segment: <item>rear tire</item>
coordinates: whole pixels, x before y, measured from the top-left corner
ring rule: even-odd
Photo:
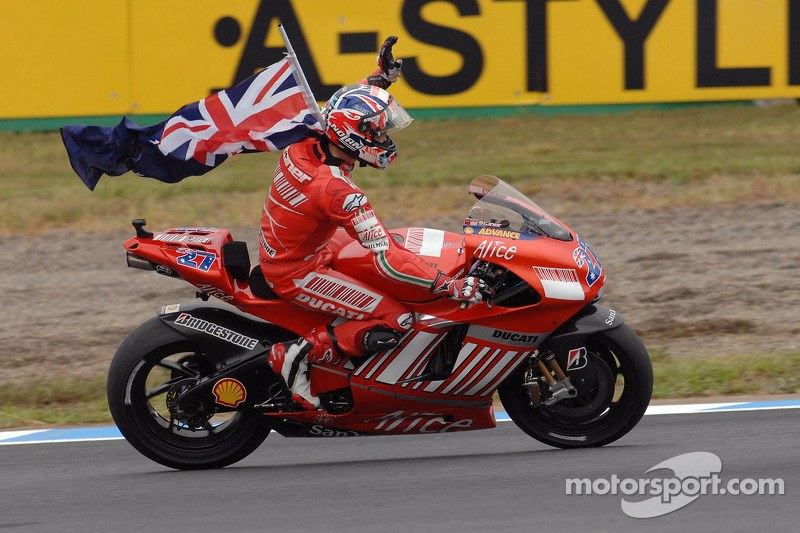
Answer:
[[[270,433],[271,425],[268,418],[255,411],[239,411],[225,418],[210,413],[202,427],[196,428],[172,419],[166,406],[167,391],[172,384],[185,379],[200,378],[216,370],[215,364],[201,353],[185,338],[156,316],[139,327],[122,343],[110,365],[107,386],[108,403],[113,418],[121,433],[132,446],[145,456],[165,466],[177,469],[201,469],[220,468],[239,461],[254,451]]]
[[[542,443],[561,448],[599,447],[617,440],[629,432],[642,418],[651,398],[653,383],[652,366],[646,349],[634,332],[625,323],[615,328],[596,333],[587,339],[586,346],[590,360],[596,367],[597,383],[589,390],[582,391],[576,398],[563,400],[549,407],[543,406],[533,407],[527,391],[523,385],[526,365],[512,373],[498,389],[500,399],[511,419],[525,432]]]

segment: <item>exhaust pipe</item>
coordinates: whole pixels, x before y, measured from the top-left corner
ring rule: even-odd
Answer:
[[[129,268],[134,268],[149,271],[155,271],[155,266],[148,260],[136,255],[129,251],[126,254],[126,263]]]

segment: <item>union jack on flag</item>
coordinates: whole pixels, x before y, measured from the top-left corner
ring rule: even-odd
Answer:
[[[230,88],[184,106],[166,120],[153,126],[141,127],[126,117],[115,127],[72,125],[61,127],[61,134],[73,168],[92,191],[103,174],[115,176],[131,171],[139,175],[173,183],[190,176],[203,175],[236,153],[280,150],[293,143],[324,131],[318,119],[320,110],[312,110],[296,78],[293,63],[283,59]]]
[[[308,136],[308,129],[324,130],[306,105],[301,89],[294,78],[292,66],[286,58],[252,76],[233,88],[225,90],[183,107],[167,121],[159,145],[160,152],[185,161],[192,158],[209,166],[214,166],[218,155],[227,156],[244,151],[275,151]]]

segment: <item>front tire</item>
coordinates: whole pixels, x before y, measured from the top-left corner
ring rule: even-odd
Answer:
[[[512,420],[529,435],[543,443],[560,448],[598,447],[615,441],[629,432],[642,418],[651,398],[653,383],[652,366],[646,349],[634,332],[625,323],[615,328],[598,332],[587,339],[586,344],[589,359],[596,367],[597,380],[592,387],[582,391],[576,398],[563,400],[549,407],[543,405],[533,406],[529,395],[523,384],[527,369],[525,364],[509,376],[498,390],[500,400]]]
[[[165,466],[177,469],[201,469],[220,468],[241,460],[259,447],[272,429],[268,419],[256,411],[238,411],[223,418],[213,413],[200,417],[203,423],[190,425],[173,419],[166,406],[168,389],[182,380],[198,379],[217,370],[214,362],[199,352],[192,343],[155,316],[140,326],[122,343],[110,365],[107,386],[108,403],[113,418],[121,433],[132,446],[145,456]]]

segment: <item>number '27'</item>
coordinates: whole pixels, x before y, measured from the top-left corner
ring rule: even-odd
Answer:
[[[184,249],[179,251],[184,254],[177,258],[177,263],[180,265],[200,270],[207,273],[216,259],[216,254],[208,252],[190,249]]]

